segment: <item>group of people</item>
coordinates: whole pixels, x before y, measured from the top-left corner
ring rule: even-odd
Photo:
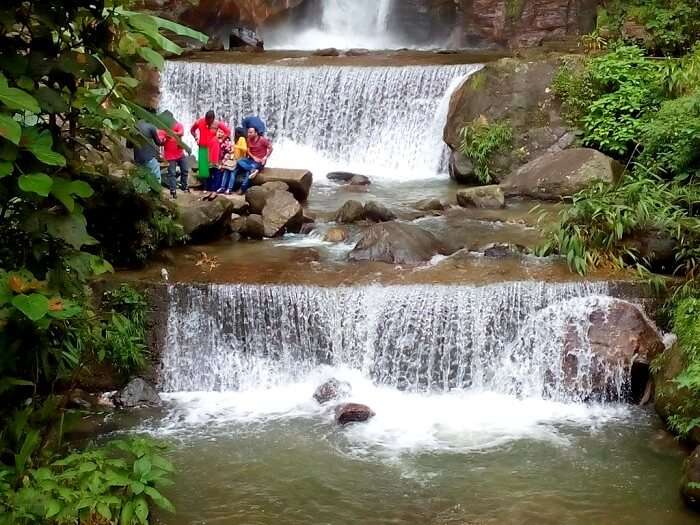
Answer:
[[[224,122],[217,120],[214,111],[210,110],[193,124],[190,130],[198,145],[198,164],[197,177],[203,181],[203,189],[209,192],[204,198],[209,200],[219,194],[245,193],[258,173],[264,168],[273,149],[270,141],[266,136],[266,126],[258,116],[250,116],[243,119],[240,127],[236,127],[232,136],[231,130]],[[137,126],[139,132],[146,140],[143,146],[134,147],[134,161],[149,170],[160,183],[161,178],[158,148],[163,147],[163,156],[168,164],[168,177],[167,184],[172,197],[176,198],[178,182],[177,171],[179,170],[179,186],[182,191],[189,192],[188,177],[189,172],[188,157],[181,145],[184,134],[184,126],[173,119],[170,134],[144,121],[140,121]]]

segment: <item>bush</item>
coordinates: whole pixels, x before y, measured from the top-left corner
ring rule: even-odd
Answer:
[[[540,254],[557,253],[565,256],[570,267],[577,272],[583,274],[593,267],[608,266],[618,267],[633,266],[644,271],[652,268],[652,264],[624,242],[636,233],[655,232],[677,241],[676,273],[693,276],[700,266],[700,220],[696,215],[695,204],[700,201],[700,188],[676,183],[668,183],[647,174],[639,174],[625,179],[617,186],[600,183],[574,196],[573,205],[562,212],[559,223],[550,234],[550,238],[540,249]]]
[[[493,179],[490,168],[490,164],[494,155],[505,150],[512,144],[513,132],[511,124],[507,121],[489,123],[484,117],[475,120],[461,130],[461,142],[460,149],[463,154],[468,157],[473,164],[475,173],[479,180],[484,184],[490,184]]]
[[[143,438],[124,441],[114,441],[104,446],[73,453],[62,459],[51,461],[46,466],[24,470],[19,477],[16,467],[0,467],[0,525],[98,523],[119,523],[125,525],[148,524],[151,504],[170,512],[175,510],[171,502],[161,494],[160,489],[170,483],[170,477],[174,469],[171,463],[163,457],[164,447]]]

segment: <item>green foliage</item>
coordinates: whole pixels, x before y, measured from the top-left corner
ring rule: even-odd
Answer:
[[[175,510],[171,502],[161,494],[161,489],[171,483],[170,477],[174,469],[172,465],[163,455],[164,447],[148,440],[136,438],[126,441],[113,441],[104,446],[73,453],[62,459],[52,461],[41,467],[23,469],[20,477],[16,467],[0,467],[0,524],[6,525],[97,523],[119,523],[123,525],[147,525],[152,504],[171,513]]]
[[[510,122],[504,121],[490,123],[483,118],[478,118],[463,128],[460,135],[461,139],[460,150],[473,163],[476,176],[484,184],[489,184],[493,179],[490,166],[493,156],[498,153],[503,152],[512,145],[513,131]]]
[[[676,300],[672,304],[672,319],[671,328],[678,338],[676,343],[682,352],[685,366],[682,371],[674,380],[678,388],[686,390],[689,395],[682,396],[685,402],[678,411],[669,417],[669,424],[673,431],[683,436],[688,435],[691,431],[700,426],[700,420],[697,416],[700,412],[700,294],[695,293],[691,296],[686,296]]]
[[[599,11],[598,26],[603,31],[632,43],[642,45],[652,53],[668,56],[678,56],[688,52],[700,36],[700,4],[694,0],[615,0],[607,2],[605,9]],[[632,25],[643,27],[643,31],[631,31],[627,29]]]
[[[170,128],[132,101],[139,84],[133,72],[141,60],[160,67],[165,53],[179,54],[183,49],[164,36],[165,32],[206,41],[206,36],[169,21],[125,9],[131,0],[75,0],[68,2],[5,0],[0,4],[0,240],[0,417],[4,419],[0,429],[0,521],[8,523],[75,523],[121,515],[123,523],[147,522],[149,500],[163,503],[153,484],[162,476],[153,454],[137,443],[128,446],[135,457],[119,467],[110,453],[93,451],[76,457],[77,470],[69,463],[45,463],[52,425],[35,418],[47,408],[33,409],[41,397],[51,393],[58,382],[69,382],[88,357],[100,349],[124,371],[140,366],[143,356],[143,302],[132,294],[108,298],[112,309],[105,320],[92,310],[88,279],[112,270],[111,264],[95,253],[114,254],[97,246],[99,236],[120,221],[140,220],[135,216],[104,213],[113,223],[101,230],[90,220],[90,203],[104,199],[98,180],[105,180],[108,168],[97,163],[96,157],[125,141],[142,142],[134,124],[144,118],[164,130]],[[149,241],[154,246],[177,237],[170,212],[152,204],[157,213],[139,225],[140,229],[156,230]],[[109,481],[110,470],[131,468],[128,485],[117,485]],[[143,185],[137,175],[129,180],[132,195],[142,193]],[[28,401],[27,410],[12,414],[23,401]],[[155,247],[141,250],[140,259],[149,255]],[[64,414],[60,406],[53,406],[53,414]]]
[[[700,221],[696,216],[695,203],[700,201],[700,188],[676,183],[668,183],[648,175],[627,177],[617,186],[600,183],[576,195],[573,200],[573,205],[562,212],[559,223],[551,233],[550,238],[540,249],[541,254],[558,253],[564,256],[572,270],[582,274],[593,267],[608,266],[620,267],[629,266],[647,270],[653,267],[652,262],[640,254],[633,243],[629,242],[636,234],[651,232],[675,240],[680,249],[676,250],[676,272],[686,275],[694,274],[700,266]]]

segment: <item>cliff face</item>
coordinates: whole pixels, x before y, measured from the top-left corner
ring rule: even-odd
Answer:
[[[447,32],[451,34],[449,46],[454,47],[479,47],[496,46],[517,48],[539,46],[545,41],[566,39],[587,32],[592,28],[596,7],[601,0],[399,0],[395,4],[391,27],[400,32],[416,35],[422,41],[434,34]],[[214,35],[221,35],[236,25],[259,27],[274,18],[283,18],[290,15],[290,10],[303,4],[306,8],[305,13],[320,11],[323,0],[141,0],[141,8],[158,13]]]

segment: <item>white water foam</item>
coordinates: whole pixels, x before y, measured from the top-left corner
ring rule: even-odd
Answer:
[[[392,9],[395,0],[324,0],[321,9],[321,15],[318,19],[309,21],[303,28],[277,28],[273,31],[262,31],[266,49],[310,50],[328,48],[347,49],[354,48],[377,49],[395,49],[405,47],[411,47],[410,43],[396,37],[389,32],[388,24]]]
[[[483,66],[477,65],[374,67],[321,66],[317,67],[196,63],[178,61],[167,62],[161,78],[161,109],[172,111],[176,118],[187,126],[211,108],[222,118],[233,126],[248,114],[259,114],[266,120],[275,148],[269,162],[270,167],[311,169],[317,182],[324,182],[325,174],[332,171],[349,171],[394,181],[428,178],[447,174],[447,149],[442,139],[451,93],[467,78]],[[185,141],[194,148],[192,137],[186,134]]]

